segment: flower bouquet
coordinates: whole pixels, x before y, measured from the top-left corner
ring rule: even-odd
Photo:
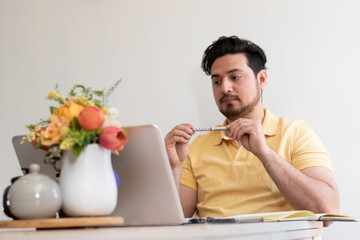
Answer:
[[[127,142],[127,131],[121,127],[117,119],[119,116],[119,111],[115,108],[107,108],[108,99],[111,94],[116,88],[120,82],[119,79],[108,91],[100,90],[93,90],[82,85],[74,85],[67,97],[61,94],[57,88],[49,93],[47,98],[55,101],[60,104],[58,107],[50,106],[50,117],[46,120],[42,120],[36,124],[26,126],[31,132],[22,140],[31,142],[34,147],[42,149],[46,151],[44,162],[52,165],[58,172],[60,169],[56,163],[62,158],[63,150],[71,150],[74,157],[78,157],[83,148],[92,143],[96,143],[115,154],[122,150]]]
[[[117,109],[107,107],[108,98],[120,82],[120,79],[107,91],[92,90],[81,85],[75,85],[66,98],[56,89],[49,93],[47,98],[59,103],[58,107],[50,106],[50,117],[46,120],[42,120],[38,123],[27,126],[31,133],[22,140],[31,142],[34,147],[46,150],[44,162],[52,165],[57,171],[61,171],[59,181],[62,194],[62,211],[69,216],[102,216],[110,214],[115,208],[117,200],[117,189],[116,176],[111,163],[111,153],[118,154],[127,142],[127,131],[121,127],[118,121],[119,113]],[[61,169],[56,164],[62,159]]]

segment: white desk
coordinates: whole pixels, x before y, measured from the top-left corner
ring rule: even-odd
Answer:
[[[37,230],[27,230],[17,231],[4,229],[0,230],[0,239],[13,240],[11,239],[34,240],[70,240],[74,239],[81,240],[99,240],[104,239],[108,240],[125,239],[184,239],[188,240],[209,239],[213,240],[220,239],[240,239],[253,240],[258,239],[265,240],[270,239],[274,240],[283,239],[321,239],[322,231],[322,222],[312,221],[291,221],[287,222],[244,223],[224,224],[198,224],[175,226],[137,227],[92,228],[80,229]]]

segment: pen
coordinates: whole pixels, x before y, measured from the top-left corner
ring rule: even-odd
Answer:
[[[191,129],[195,132],[202,131],[225,131],[229,130],[228,128],[224,127],[204,127],[202,128],[195,128]]]
[[[209,217],[207,219],[206,217],[206,222],[209,223],[250,223],[259,222],[263,222],[263,217],[248,217],[250,218],[242,217],[235,217],[225,218],[217,217],[213,218]]]
[[[185,222],[189,224],[198,223],[242,223],[246,223],[263,222],[263,217],[203,217],[199,218],[187,218],[186,217]]]

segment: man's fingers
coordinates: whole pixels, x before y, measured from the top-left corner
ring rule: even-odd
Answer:
[[[192,124],[186,123],[184,124],[182,124],[175,127],[174,129],[180,130],[185,132],[189,134],[189,135],[193,135],[194,133],[194,131],[192,129],[194,128]]]
[[[191,138],[194,133],[192,130],[192,125],[190,124],[180,124],[182,125],[178,125],[175,127],[167,134],[166,139],[165,139],[168,144],[173,145],[177,143],[178,142],[183,143],[187,143]]]
[[[182,143],[187,144],[188,143],[188,139],[182,138],[184,137],[175,136],[173,137],[174,143]]]
[[[240,119],[235,122],[232,123],[227,126],[230,129],[227,131],[227,135],[235,140],[239,140],[238,141],[245,135],[250,135],[254,132],[254,128],[256,128],[256,123],[248,119]]]
[[[187,132],[180,130],[175,130],[174,133],[174,137],[182,137],[186,139],[190,139],[191,137],[191,135]]]

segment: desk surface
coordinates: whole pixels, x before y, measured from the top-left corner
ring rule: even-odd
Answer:
[[[322,222],[312,221],[290,221],[288,222],[273,222],[251,223],[215,224],[196,224],[176,226],[131,227],[86,228],[82,229],[34,230],[20,230],[2,229],[0,232],[0,239],[4,239],[8,240],[15,239],[29,240],[33,239],[40,240],[65,240],[69,239],[92,240],[96,240],[105,239],[109,240],[122,239],[184,239],[188,240],[209,239],[245,239],[250,240],[259,239],[263,240],[270,239],[321,239],[322,231]]]

